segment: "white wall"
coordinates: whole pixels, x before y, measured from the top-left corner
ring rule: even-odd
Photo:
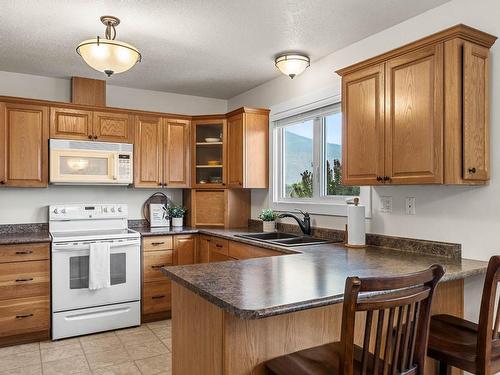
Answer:
[[[462,243],[464,257],[486,260],[493,254],[500,254],[500,239],[498,235],[500,228],[500,150],[494,146],[500,143],[500,109],[497,104],[500,99],[500,41],[492,47],[491,66],[491,183],[486,187],[418,186],[378,187],[373,189],[373,218],[366,224],[370,232]],[[500,24],[498,20],[500,5],[499,0],[454,0],[338,51],[316,62],[301,76],[291,80],[283,76],[233,98],[229,100],[229,109],[243,105],[267,107],[275,111],[305,96],[318,97],[339,94],[340,78],[333,72],[337,69],[368,58],[456,24],[463,23],[500,37]],[[481,286],[481,277],[466,282],[466,314],[472,317],[477,314],[478,297]],[[261,208],[268,206],[268,192],[255,190],[252,195],[252,217],[256,216]],[[343,229],[345,218],[323,216],[315,216],[315,225]],[[380,196],[392,196],[394,209],[392,214],[378,213]],[[416,197],[416,216],[407,216],[403,214],[404,197]]]
[[[142,218],[141,209],[143,202],[157,190],[117,187],[51,186],[45,189],[0,188],[0,224],[17,223],[47,222],[47,206],[51,204],[78,203],[88,202],[101,203],[127,203],[130,211],[129,218],[134,219]],[[107,85],[107,106],[183,114],[210,114],[227,112],[227,101],[224,100],[145,90],[134,89]],[[15,73],[0,71],[0,95],[69,102],[71,94],[70,80]],[[178,189],[161,189],[177,203],[182,203],[182,191]]]
[[[83,186],[50,186],[44,189],[38,188],[2,188],[0,191],[0,224],[31,223],[42,223],[48,221],[48,205],[54,204],[77,203],[124,203],[128,204],[129,210],[129,219],[142,219],[142,205],[147,198],[156,191],[162,191],[171,199],[178,204],[182,203],[182,189],[137,189],[125,187],[103,186],[95,186],[91,187]]]
[[[107,84],[107,106],[131,109],[190,115],[227,113],[227,104],[226,100],[147,90],[135,89]],[[63,79],[16,73],[0,71],[0,95],[24,97],[29,98],[67,102],[71,101],[71,90],[70,79]]]

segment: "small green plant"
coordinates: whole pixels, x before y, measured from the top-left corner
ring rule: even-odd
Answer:
[[[172,218],[183,218],[187,210],[184,207],[180,206],[170,206],[168,209],[169,216]]]
[[[277,214],[271,209],[264,209],[259,215],[259,219],[260,219],[263,221],[275,221]]]

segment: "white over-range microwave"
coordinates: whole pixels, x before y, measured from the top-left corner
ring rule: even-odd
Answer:
[[[102,185],[130,185],[133,181],[133,145],[131,144],[51,139],[49,140],[50,157],[50,183],[55,184],[79,184]]]

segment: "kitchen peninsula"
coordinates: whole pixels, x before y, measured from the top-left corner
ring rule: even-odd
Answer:
[[[345,280],[347,276],[385,276],[412,272],[423,269],[434,263],[441,263],[447,269],[433,300],[433,313],[447,313],[463,317],[463,282],[465,278],[485,272],[486,262],[438,256],[370,246],[365,249],[346,249],[342,244],[331,243],[317,246],[288,248],[283,255],[253,259],[163,268],[164,273],[172,279],[172,320],[173,374],[232,374],[264,374],[263,362],[283,354],[338,340],[340,331],[341,313]],[[250,240],[242,240],[235,235],[241,232],[226,230],[207,230],[208,234],[257,246],[263,244]],[[266,245],[276,251],[285,250],[278,246]],[[432,373],[432,365],[426,367],[426,373]],[[363,324],[362,319],[358,319],[357,324]]]

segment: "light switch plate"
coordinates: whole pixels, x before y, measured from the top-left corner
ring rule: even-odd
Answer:
[[[391,213],[392,211],[392,196],[381,196],[380,199],[380,212],[383,213]]]
[[[406,197],[405,202],[405,209],[406,215],[415,215],[416,211],[415,212],[416,198],[414,197]]]

